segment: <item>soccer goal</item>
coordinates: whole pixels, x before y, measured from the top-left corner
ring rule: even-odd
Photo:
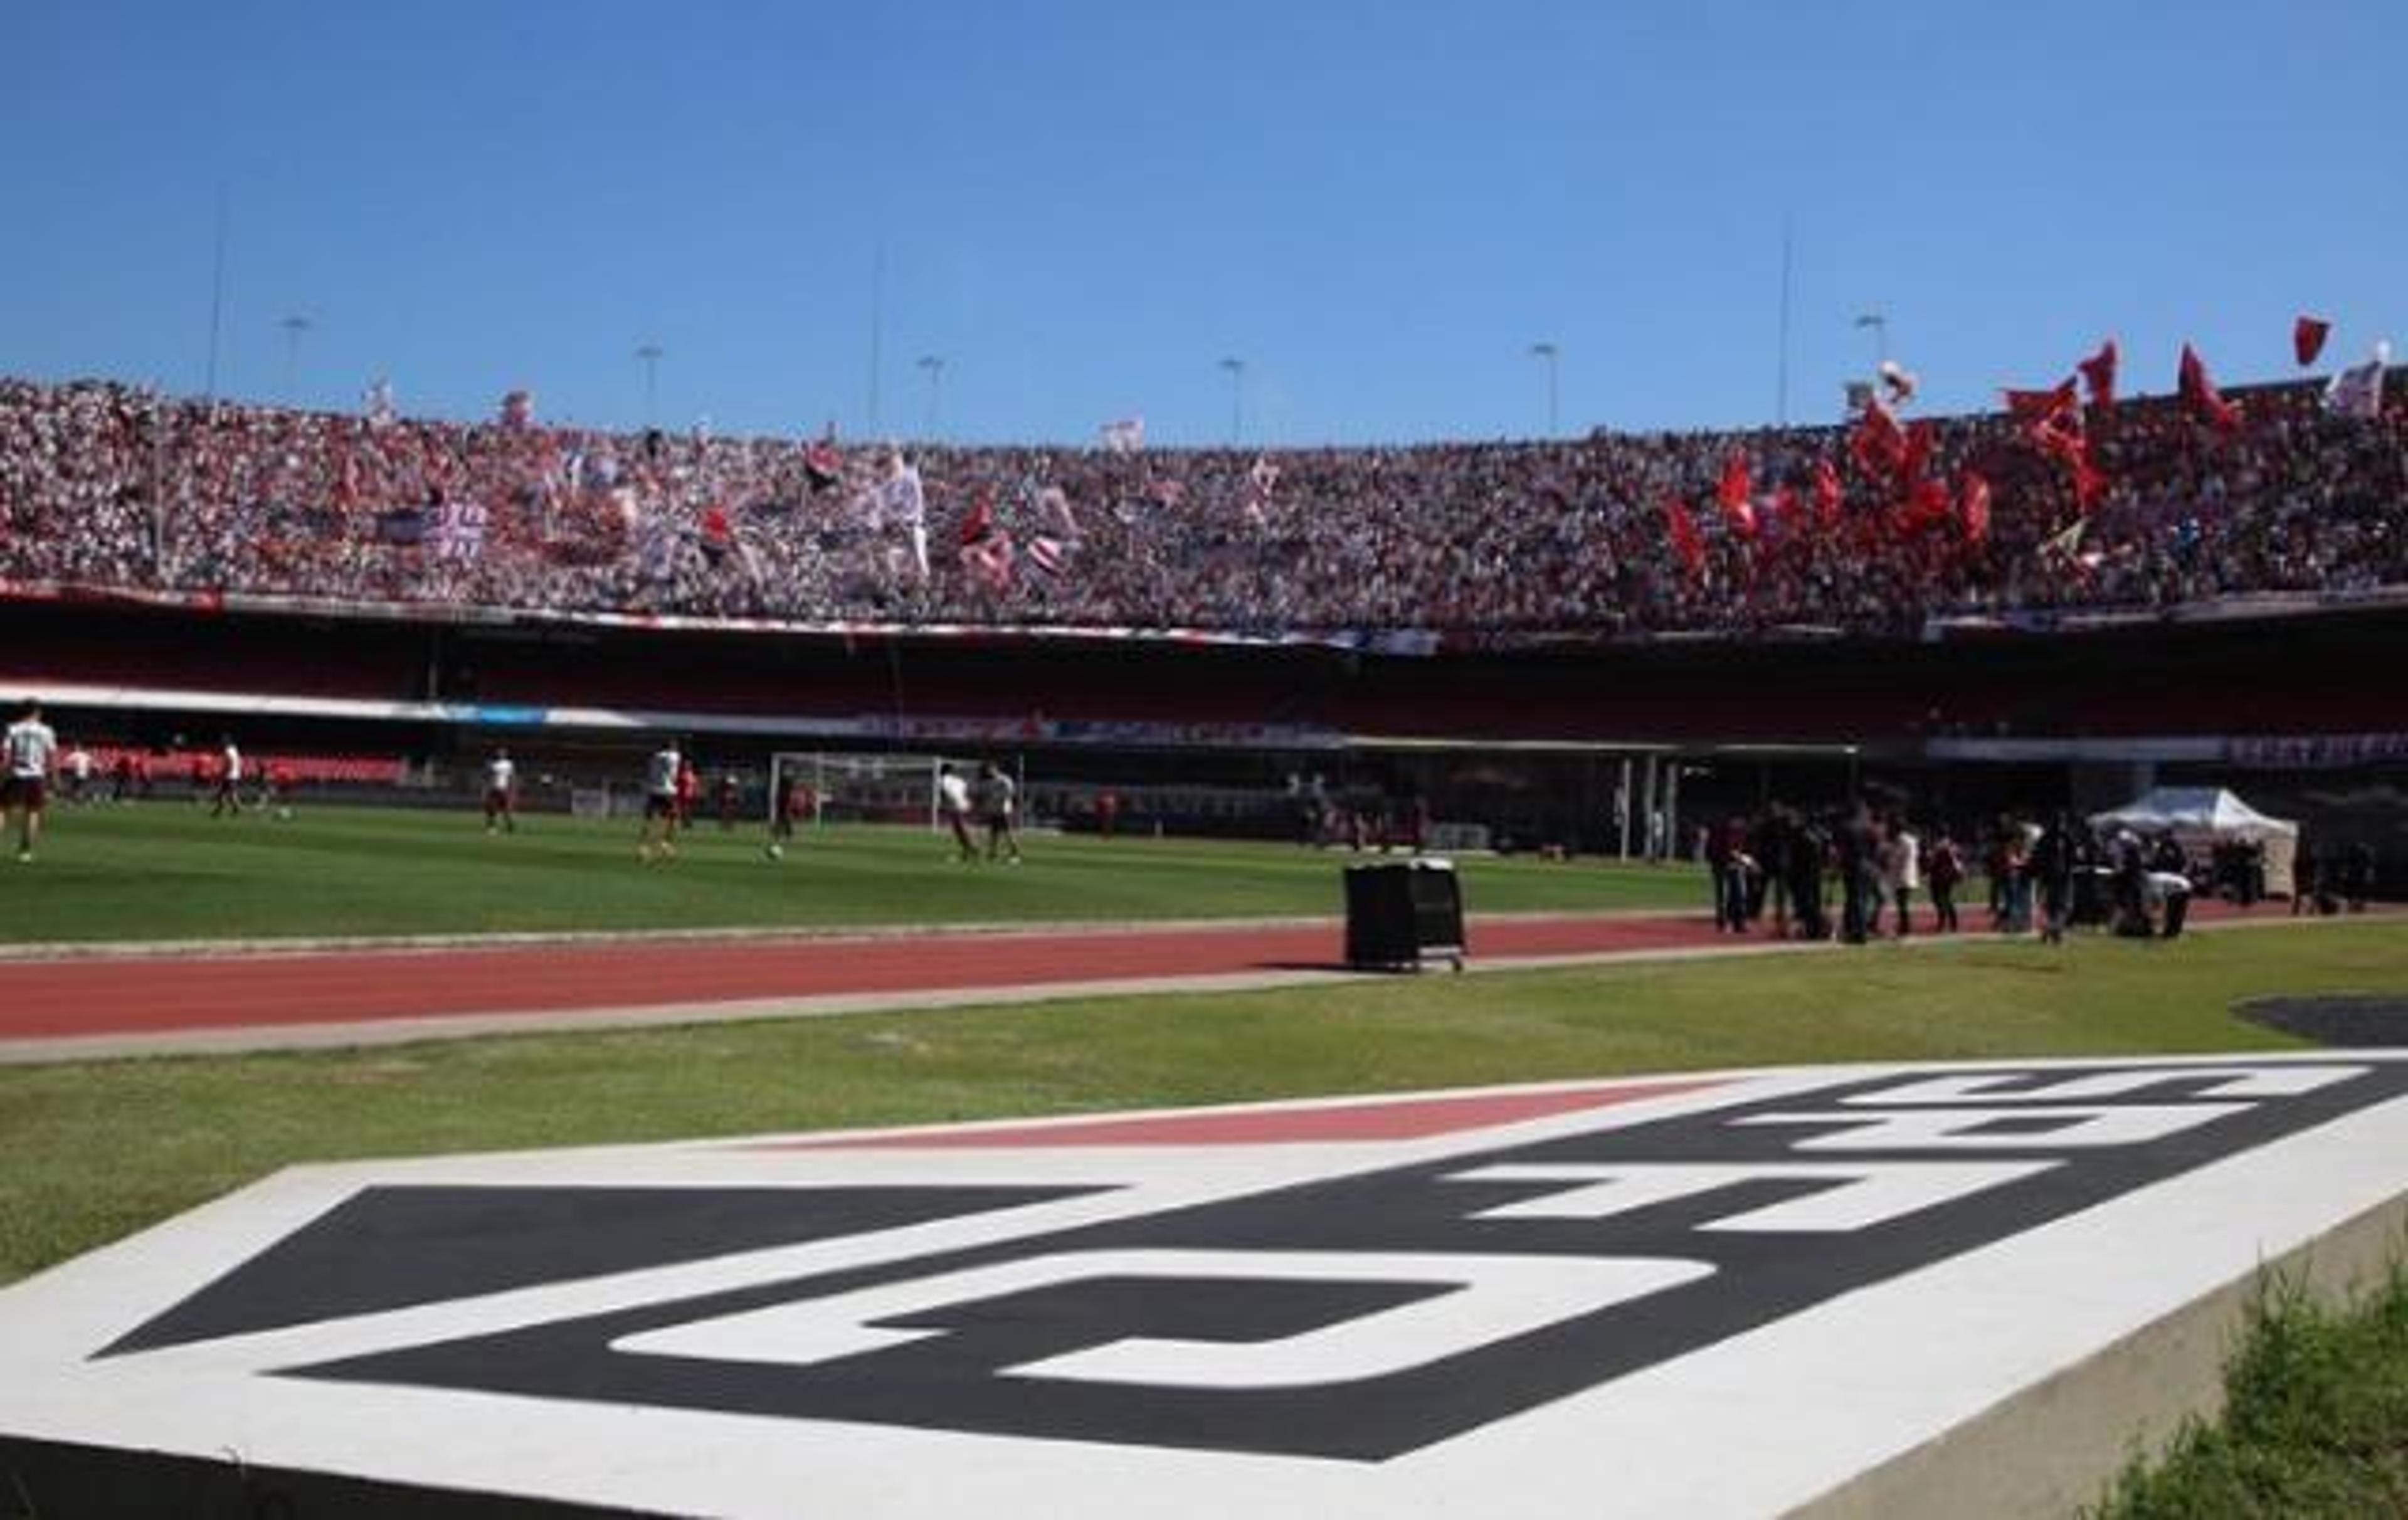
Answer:
[[[773,829],[795,791],[805,790],[797,823],[865,823],[910,824],[935,830],[941,827],[938,782],[939,767],[949,762],[967,776],[976,768],[968,762],[935,754],[856,753],[816,752],[780,752],[771,756],[767,818]]]

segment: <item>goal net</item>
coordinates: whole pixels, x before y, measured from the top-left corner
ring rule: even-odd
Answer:
[[[781,816],[792,816],[796,825],[838,823],[910,824],[933,830],[941,827],[938,786],[939,767],[949,763],[967,776],[975,768],[968,762],[934,754],[855,753],[818,752],[779,752],[771,757],[767,803],[768,820],[773,829]]]

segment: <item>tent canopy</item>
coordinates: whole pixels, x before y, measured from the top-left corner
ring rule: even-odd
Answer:
[[[2262,814],[2228,790],[2209,787],[2157,787],[2116,810],[2091,816],[2094,826],[2129,828],[2140,831],[2173,830],[2179,834],[2248,839],[2297,839],[2298,824]]]

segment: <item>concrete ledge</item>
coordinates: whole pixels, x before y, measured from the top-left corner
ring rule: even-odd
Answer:
[[[2250,1312],[2269,1284],[2294,1284],[2331,1301],[2377,1285],[2408,1247],[2408,1193],[2358,1215],[1994,1406],[1991,1410],[1789,1513],[1796,1520],[1886,1520],[1899,1515],[1948,1515],[1959,1520],[2066,1515],[2100,1502],[2109,1484],[2136,1457],[2160,1455],[2189,1419],[2214,1419],[2225,1404],[2225,1371],[2247,1329]]]

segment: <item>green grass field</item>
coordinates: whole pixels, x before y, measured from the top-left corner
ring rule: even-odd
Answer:
[[[1645,963],[1484,976],[1377,979],[1313,989],[1130,997],[575,1035],[538,1034],[366,1050],[0,1067],[0,1283],[90,1250],[291,1164],[319,1160],[625,1141],[1840,1060],[2123,1054],[2282,1048],[2292,1040],[2233,1017],[2236,999],[2275,993],[2408,991],[2408,923],[2372,920],[2194,935],[2172,945],[2085,938],[2060,949],[1985,938],[1798,957]],[[905,829],[837,829],[766,861],[758,827],[697,833],[674,864],[639,864],[631,825],[538,818],[517,838],[487,839],[473,816],[323,809],[213,823],[182,804],[62,811],[37,863],[0,873],[13,941],[1222,917],[1338,913],[1341,858],[1275,846],[1039,838],[1025,868],[956,867],[935,839]],[[2322,1337],[2338,1350],[2277,1391],[2285,1409],[2349,1398],[2356,1428],[2392,1420],[2329,1476],[2314,1420],[2286,1424],[2270,1454],[2196,1437],[2168,1477],[2127,1477],[2116,1514],[2365,1513],[2398,1498],[2408,1454],[2395,1420],[2400,1310],[2383,1307],[2371,1332]],[[1462,861],[1466,899],[1476,911],[1703,907],[1693,870],[1473,859]],[[2319,1504],[2251,1478],[2310,1471]]]
[[[1281,845],[1041,836],[1025,840],[1025,866],[956,866],[950,842],[913,828],[864,826],[807,830],[781,862],[765,858],[763,826],[705,825],[685,838],[676,861],[649,866],[638,859],[636,824],[547,815],[525,820],[517,835],[487,837],[476,813],[302,807],[290,822],[254,813],[219,820],[182,801],[55,810],[35,865],[0,864],[0,942],[24,942],[644,929],[752,928],[1332,915],[1342,910],[1340,867],[1350,857]],[[1594,911],[1705,905],[1705,887],[1694,869],[1470,857],[1460,862],[1465,898],[1475,911]]]

